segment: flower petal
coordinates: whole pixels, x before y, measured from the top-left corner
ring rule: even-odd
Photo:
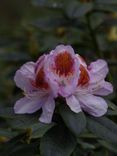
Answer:
[[[87,65],[85,61],[79,54],[75,54],[77,58],[80,63],[80,65],[81,65],[86,68],[87,68]]]
[[[46,57],[46,55],[41,55],[43,56],[40,56],[36,63],[35,68],[35,74],[37,71],[39,66],[41,66],[42,67],[44,63],[44,61]]]
[[[16,72],[14,79],[15,82],[18,87],[25,91],[27,91],[32,90],[32,86],[30,80],[30,79],[34,79],[34,71],[35,63],[33,62],[29,62],[25,64]]]
[[[72,94],[76,88],[77,86],[79,74],[79,63],[71,46],[67,46],[61,45],[59,46],[57,46],[55,50],[51,52],[51,53],[47,58],[44,70],[45,70],[47,81],[48,79],[48,83],[53,84],[52,82],[56,83],[54,85],[56,89],[61,96],[66,97]],[[65,62],[62,58],[62,62],[60,62],[61,57],[65,58]],[[59,61],[56,62],[56,59],[59,55]],[[71,62],[73,61],[73,65],[69,64],[69,62]],[[67,53],[70,56],[69,58],[67,55]],[[64,55],[65,53],[65,57],[63,57]],[[68,61],[71,59],[72,61]],[[56,63],[58,63],[58,67],[57,65]],[[71,69],[69,67],[70,65]],[[60,55],[61,54],[63,55]]]
[[[15,107],[14,105],[14,109],[15,113],[20,114],[29,113],[29,114],[34,112],[41,108],[41,107],[45,101],[44,102],[45,98],[37,99],[33,100],[35,99],[32,99],[25,97],[23,98],[22,98],[16,102]]]
[[[106,78],[104,77],[106,77],[109,70],[108,71],[108,67],[106,61],[100,59],[96,61],[91,63],[89,67],[88,66],[90,78],[90,83],[96,83],[104,79]]]
[[[82,109],[93,116],[98,117],[103,115],[107,112],[107,108],[108,108],[107,104],[103,98],[89,94],[85,95],[80,95],[76,97],[79,99],[79,100],[81,104]]]
[[[81,112],[81,109],[78,99],[76,99],[76,97],[72,95],[72,96],[67,97],[66,100],[67,104],[70,108],[72,111],[76,113]]]
[[[104,81],[102,85],[99,85],[99,87],[97,86],[98,87],[94,89],[93,94],[102,96],[106,96],[112,93],[113,91],[113,87],[111,83]]]
[[[42,106],[42,113],[40,118],[39,119],[40,122],[45,123],[49,123],[47,124],[51,123],[52,117],[54,112],[55,106],[55,102],[53,98],[54,97],[49,96],[46,100],[45,104]]]
[[[56,53],[60,52],[60,53],[64,51],[68,51],[71,55],[74,55],[74,51],[72,47],[69,45],[58,45],[55,49],[55,53],[58,52]]]

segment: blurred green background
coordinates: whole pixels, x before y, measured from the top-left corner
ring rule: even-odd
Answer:
[[[68,44],[72,45],[76,52],[83,56],[88,63],[95,60],[99,58],[105,59],[108,63],[110,70],[110,72],[107,79],[113,83],[114,87],[114,93],[108,97],[111,101],[117,104],[117,0],[52,0],[0,0],[0,131],[1,129],[0,135],[11,137],[8,130],[11,130],[10,126],[14,125],[9,122],[13,112],[11,110],[16,100],[22,95],[21,90],[16,87],[14,83],[13,79],[15,72],[20,66],[26,62],[31,60],[36,61],[40,55],[44,53],[48,53],[52,49],[53,49],[59,44]],[[111,117],[116,123],[116,114],[113,118],[113,114]],[[4,142],[5,137],[1,137],[0,142]],[[103,151],[102,154],[104,156]]]

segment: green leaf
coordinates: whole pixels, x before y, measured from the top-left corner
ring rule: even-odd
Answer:
[[[96,139],[98,137],[93,134],[86,131],[85,133],[84,131],[84,133],[80,135],[80,138],[92,139]]]
[[[36,27],[43,29],[46,28],[44,29],[51,28],[55,28],[61,26],[63,26],[65,24],[64,20],[60,17],[51,17],[53,18],[49,17],[51,18],[46,17],[44,18],[45,17],[41,18],[34,22],[33,25]]]
[[[87,116],[87,126],[89,131],[90,131],[100,138],[101,138],[105,140],[110,142],[117,143],[117,134],[116,136],[117,130],[117,126],[114,122],[109,119],[105,117],[98,117],[100,118],[91,117]]]
[[[70,155],[73,151],[76,145],[76,140],[74,136],[72,136],[72,134],[68,131],[69,130],[63,127],[55,126],[57,127],[54,127],[45,134],[44,137],[43,136],[41,140],[40,147],[41,155],[44,156],[70,156]]]
[[[6,137],[11,138],[17,135],[17,132],[11,131],[12,130],[2,129],[0,127],[0,136],[2,136]]]
[[[19,52],[15,53],[17,52],[11,52],[7,53],[9,52],[3,52],[5,53],[1,53],[0,56],[0,61],[9,61],[7,62],[16,61],[14,62],[19,61],[26,61],[31,59],[30,56],[25,53]]]
[[[73,132],[75,136],[79,136],[80,133],[85,129],[86,125],[86,121],[85,116],[83,112],[77,113],[75,113],[69,109],[70,108],[64,105],[61,105],[60,108],[60,114],[62,117],[66,125],[71,131],[72,132]]]
[[[37,149],[37,143],[38,143],[38,147],[39,145],[39,143],[37,142],[35,143],[29,144],[25,143],[29,140],[29,136],[30,137],[28,133],[29,133],[27,130],[26,132],[21,134],[17,136],[5,143],[3,147],[0,151],[0,155],[3,156],[15,156],[15,155],[19,156],[24,154],[25,152],[25,155],[34,156],[34,154]],[[30,155],[31,154],[33,155]]]
[[[11,128],[19,130],[24,130],[30,128],[31,126],[32,125],[36,123],[40,123],[38,122],[38,118],[32,115],[16,115],[14,118],[10,119],[11,118],[7,119],[7,122]]]
[[[94,7],[96,7],[94,8],[100,10],[104,12],[107,11],[112,12],[116,12],[117,8],[117,0],[97,0],[93,3],[95,3]]]
[[[108,143],[108,142],[102,140],[98,140],[98,142],[106,148],[115,153],[116,155],[117,153],[117,144]]]
[[[95,149],[95,146],[93,144],[79,140],[77,140],[77,141],[83,149],[87,150],[90,149]]]
[[[58,0],[60,1],[56,0],[33,0],[32,3],[36,6],[46,7],[50,8],[48,7],[53,8],[61,8],[63,6],[63,2],[62,4],[63,0]]]
[[[27,156],[25,155],[30,156],[36,156],[37,151],[38,153],[39,142],[38,140],[38,142],[34,143],[36,142],[28,144],[17,145],[15,148],[10,149],[11,151],[10,152],[10,156]]]
[[[108,150],[104,149],[105,148],[101,148],[97,150],[95,150],[94,153],[93,151],[91,156],[108,156],[109,155]]]
[[[78,145],[73,152],[73,156],[84,156],[85,155],[85,151],[81,150],[81,147],[80,149]]]
[[[111,108],[113,110],[117,111],[117,107],[116,104],[115,104],[108,100],[105,101],[108,103],[109,108]]]
[[[39,122],[36,116],[35,118],[33,115],[27,116],[29,115],[24,115],[20,116],[17,116],[13,119],[7,120],[7,121],[11,128],[19,130],[24,130],[22,131],[29,129],[31,132],[31,138],[39,138],[43,136],[50,128],[54,126],[54,123],[50,124],[44,124]]]
[[[91,25],[93,29],[96,29],[104,23],[107,17],[107,15],[105,13],[101,12],[97,12],[92,14],[91,13],[90,19]]]
[[[108,110],[107,113],[108,116],[117,116],[117,111]]]
[[[93,3],[81,3],[77,1],[70,1],[66,6],[65,11],[66,9],[66,15],[67,13],[68,17],[73,18],[77,18],[81,17],[85,15],[92,10],[93,5],[91,4]]]
[[[56,13],[53,12],[53,15],[47,16],[43,17],[45,16],[39,18],[32,23],[32,25],[38,28],[45,29],[57,28],[57,27],[65,25],[67,21],[59,14],[57,16]]]
[[[1,105],[0,110],[0,117],[7,118],[11,118],[15,117],[15,115],[12,107],[2,107]]]
[[[103,4],[117,4],[117,0],[96,0],[95,2]]]
[[[54,126],[54,124],[45,124],[41,123],[37,123],[33,125],[30,126],[32,127],[30,127],[32,131],[31,138],[39,138],[43,136],[48,130]]]

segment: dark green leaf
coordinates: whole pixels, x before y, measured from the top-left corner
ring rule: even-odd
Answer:
[[[95,3],[94,9],[96,9],[103,12],[115,12],[117,9],[117,5],[113,4],[115,5],[112,4],[102,3]]]
[[[117,116],[117,111],[108,110],[107,113],[108,116]]]
[[[54,124],[45,124],[41,123],[37,123],[33,125],[31,125],[30,129],[31,127],[32,133],[31,138],[39,138],[43,136],[48,130],[54,126]]]
[[[84,156],[85,151],[84,153],[83,150],[80,149],[79,146],[77,146],[74,151],[73,154],[73,156]]]
[[[52,16],[42,17],[35,21],[34,21],[32,25],[39,28],[43,29],[47,29],[54,28],[65,25],[66,24],[66,20],[61,16],[60,15],[58,16],[54,15]]]
[[[81,3],[77,1],[71,1],[67,4],[66,9],[66,15],[67,13],[68,17],[73,18],[77,18],[81,17],[85,15],[92,10],[93,5],[91,4],[93,3]]]
[[[86,150],[89,149],[95,149],[95,146],[93,144],[89,143],[79,140],[78,139],[78,143],[82,146],[82,148]]]
[[[22,115],[18,116],[16,116],[16,117],[9,120],[7,120],[7,121],[11,128],[19,130],[23,130],[30,129],[31,133],[31,138],[39,138],[43,136],[46,132],[47,131],[53,126],[55,125],[53,124],[44,124],[39,122],[37,118],[37,117],[32,116],[30,115],[31,116],[25,115],[20,116]]]
[[[113,152],[117,154],[117,144],[108,143],[108,142],[101,140],[97,141],[106,148]]]
[[[30,144],[26,144],[22,145],[24,144],[20,145],[17,145],[15,148],[11,149],[10,154],[10,156],[27,156],[25,155],[30,156],[36,156],[36,154],[39,150],[38,151],[39,144],[39,140],[38,142],[34,143],[36,142]]]
[[[17,132],[12,131],[10,130],[4,129],[0,129],[0,136],[2,136],[6,137],[11,138],[17,135]]]
[[[24,130],[28,128],[30,128],[30,126],[36,123],[38,123],[38,118],[33,116],[33,115],[28,116],[30,115],[16,115],[14,118],[10,119],[11,118],[7,119],[7,122],[11,128],[20,130]]]
[[[91,25],[93,29],[95,29],[102,25],[105,21],[107,17],[108,16],[104,13],[100,12],[96,12],[96,13],[91,14],[90,19]]]
[[[87,126],[89,130],[90,131],[100,138],[105,139],[103,140],[109,141],[115,143],[117,143],[117,134],[116,136],[117,130],[117,126],[114,122],[109,119],[105,117],[101,117],[97,118],[93,117],[87,117]]]
[[[11,118],[15,117],[15,115],[12,107],[0,107],[0,117],[7,118]]]
[[[74,135],[79,136],[80,133],[85,129],[86,125],[86,120],[83,112],[77,113],[75,113],[69,109],[69,107],[62,105],[60,107],[60,113],[66,125],[74,134]]]
[[[57,126],[53,128],[47,132],[41,140],[40,148],[42,156],[70,156],[70,155],[74,149],[76,145],[76,140],[68,130],[68,129],[61,127]]]
[[[117,111],[117,107],[116,104],[115,104],[112,102],[108,100],[105,101],[108,103],[109,108],[111,108],[113,110]]]
[[[33,145],[21,144],[21,143],[25,142],[25,144],[27,140],[28,142],[29,136],[28,131],[26,131],[26,132],[19,135],[10,140],[6,143],[5,142],[5,146],[1,149],[0,154],[2,156],[11,156],[20,155],[24,150],[25,152],[25,156],[26,154],[30,155],[29,154],[27,150],[28,147],[32,148],[30,147]],[[35,151],[34,145],[33,148],[30,152],[31,153]]]
[[[107,150],[103,148],[98,148],[100,149],[93,151],[95,152],[92,152],[91,156],[105,156],[109,155],[108,150]]]
[[[96,0],[97,3],[106,4],[117,4],[117,0]]]
[[[4,52],[6,53],[1,53],[0,56],[0,61],[10,61],[8,62],[15,61],[23,61],[30,60],[29,54],[28,56],[27,54],[20,52],[22,53],[16,52],[18,53],[14,52],[8,52],[10,53]]]
[[[56,8],[61,8],[63,4],[63,2],[62,4],[63,0],[58,0],[60,1],[54,0],[33,0],[32,3],[37,6],[45,7]]]

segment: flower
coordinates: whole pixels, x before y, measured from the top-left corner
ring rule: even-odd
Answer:
[[[28,113],[33,113],[38,110],[42,108],[42,113],[39,120],[44,123],[49,123],[51,122],[55,107],[55,101],[54,99],[60,96],[66,99],[66,103],[70,108],[70,109],[76,113],[81,112],[82,110],[94,116],[103,116],[106,112],[108,107],[106,102],[101,96],[105,96],[113,92],[113,88],[111,84],[105,80],[109,70],[106,62],[100,59],[92,63],[88,66],[82,57],[74,52],[73,48],[70,46],[59,45],[47,55],[43,55],[39,58],[37,62],[28,62],[23,65],[16,73],[14,78],[16,85],[24,91],[24,97],[17,101],[14,107],[14,111],[19,114]]]
[[[98,117],[104,115],[107,111],[108,106],[107,105],[106,101],[101,97],[99,96],[105,96],[113,92],[113,87],[111,83],[105,81],[105,79],[107,75],[109,70],[108,69],[107,63],[103,60],[100,59],[94,62],[92,62],[88,67],[86,64],[84,60],[80,58],[77,54],[78,60],[80,59],[80,76],[78,80],[78,83],[77,88],[74,94],[70,98],[77,100],[79,104],[79,112],[82,110],[93,116]],[[72,100],[71,102],[73,102]]]
[[[47,56],[46,55],[42,55],[36,63],[32,62],[28,62],[21,67],[16,73],[14,79],[16,83],[16,85],[24,91],[25,97],[24,97],[17,101],[14,107],[14,111],[18,114],[29,113],[29,114],[34,112],[41,108],[42,108],[42,114],[40,118],[38,119],[42,122],[46,123],[50,123],[52,119],[52,117],[54,110],[55,106],[55,102],[54,99],[55,95],[52,91],[45,77],[44,68],[45,61]]]

